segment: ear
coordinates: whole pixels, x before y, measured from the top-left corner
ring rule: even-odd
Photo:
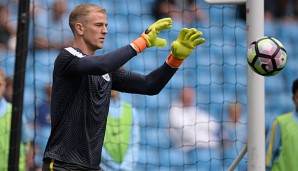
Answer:
[[[84,33],[84,27],[82,23],[76,23],[75,25],[75,29],[78,35],[83,35]]]

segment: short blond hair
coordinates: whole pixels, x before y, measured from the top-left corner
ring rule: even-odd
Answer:
[[[104,14],[106,14],[106,9],[103,8],[97,5],[93,4],[82,4],[80,5],[75,7],[70,14],[69,19],[69,25],[74,35],[75,31],[75,24],[78,22],[82,22],[86,21],[86,19],[89,14],[90,13],[95,11],[96,12],[100,12]]]

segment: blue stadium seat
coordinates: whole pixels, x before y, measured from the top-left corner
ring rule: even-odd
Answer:
[[[223,75],[225,84],[226,83],[235,84],[237,81],[237,77],[236,66],[234,65],[224,65],[223,70]]]
[[[196,98],[197,104],[209,104],[211,102],[211,98],[210,94],[211,92],[210,85],[198,85],[196,88]]]
[[[210,87],[210,98],[211,96],[210,102],[213,103],[222,103],[224,100],[224,94],[223,89],[221,84],[211,84]]]
[[[213,50],[211,50],[209,56],[211,64],[213,64],[222,65],[224,62],[223,49],[223,45],[216,45],[212,43],[211,47],[209,47]]]
[[[223,5],[210,5],[209,10],[209,15],[210,25],[216,25],[221,26],[223,23],[224,16],[223,15]]]
[[[247,66],[245,65],[236,65],[236,71],[237,83],[244,85],[248,84],[247,83]]]
[[[211,82],[211,74],[212,70],[211,72],[210,67],[209,65],[198,65],[196,70],[198,71],[196,71],[197,77],[197,84],[202,85],[209,85]]]
[[[4,51],[0,52],[0,66],[4,71],[6,76],[12,76],[14,74],[15,64],[15,53],[12,51]]]
[[[168,128],[157,128],[151,127],[147,126],[149,127],[142,127],[141,130],[141,144],[144,144],[151,147],[160,148],[169,148],[170,146],[170,141],[169,132]]]
[[[210,38],[209,42],[210,41],[212,45],[217,46],[223,46],[224,40],[222,26],[220,25],[215,25],[217,26],[212,26],[208,29],[210,29]]]
[[[286,84],[285,86],[285,81],[284,77],[280,74],[278,74],[272,77],[265,77],[265,84],[266,92],[268,93],[272,93],[274,94],[279,91],[285,90]]]
[[[160,158],[158,153],[158,149],[156,148],[144,145],[141,145],[140,147],[138,163],[142,164],[155,166],[155,167],[160,165]]]
[[[213,83],[222,84],[224,80],[223,73],[223,69],[222,65],[215,64],[211,64],[210,66],[211,76],[211,82]]]
[[[281,37],[280,38],[278,37],[279,40],[294,42],[298,41],[297,40],[298,35],[297,30],[297,28],[298,24],[296,23],[283,23],[283,25],[279,27],[280,29],[281,34],[280,35]]]
[[[278,37],[279,33],[278,35],[279,31],[280,31],[277,23],[268,21],[265,20],[264,27],[265,31],[264,29],[264,34],[267,36]]]
[[[238,44],[242,47],[246,47],[247,42],[246,41],[246,33],[247,35],[246,29],[246,25],[240,25],[235,28],[236,43]]]
[[[172,78],[168,83],[170,87],[171,88],[175,88],[173,89],[177,88],[178,89],[183,87],[184,85],[184,75],[183,70],[178,70]]]
[[[158,128],[164,128],[168,129],[169,127],[169,108],[159,108],[157,113],[158,117]]]
[[[234,23],[235,23],[235,21],[237,18],[238,6],[236,5],[224,5],[223,7],[223,11],[224,23],[226,24],[227,22]]]
[[[171,167],[181,167],[187,164],[188,164],[188,158],[186,154],[181,150],[183,149],[177,148],[171,147],[173,148],[163,148],[159,150],[160,159],[161,165]]]
[[[222,57],[225,64],[234,65],[236,65],[238,61],[237,60],[236,48],[235,45],[231,45],[227,44],[226,46],[226,43],[223,47],[223,55]]]
[[[224,94],[224,101],[231,102],[236,101],[238,97],[236,97],[240,94],[236,91],[236,83],[231,83],[233,84],[228,83],[224,83],[226,84],[223,84]]]

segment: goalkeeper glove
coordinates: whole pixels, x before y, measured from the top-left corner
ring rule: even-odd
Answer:
[[[157,21],[151,25],[142,33],[140,37],[136,39],[132,42],[133,46],[136,50],[139,53],[143,51],[146,47],[151,47],[153,46],[162,47],[166,45],[166,40],[158,37],[157,36],[160,32],[160,31],[168,29],[172,27],[172,19],[170,18],[164,18]]]
[[[202,34],[203,33],[197,30],[198,29],[193,28],[187,29],[189,28],[183,28],[180,32],[180,33],[177,39],[171,45],[171,52],[167,59],[167,63],[172,67],[174,68],[178,68],[187,57],[191,54],[195,47],[205,42],[205,38],[201,38]]]

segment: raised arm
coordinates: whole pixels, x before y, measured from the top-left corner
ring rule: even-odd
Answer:
[[[156,69],[149,74],[145,76],[137,73],[129,72],[123,70],[119,70],[113,74],[112,78],[113,80],[112,88],[116,90],[124,92],[141,94],[154,95],[159,93],[164,87],[176,72],[178,68],[182,63],[192,52],[197,46],[205,42],[205,38],[201,38],[202,34],[203,33],[193,28],[189,29],[184,27],[180,32],[180,33],[177,39],[171,45],[171,51],[165,63],[160,67]]]

